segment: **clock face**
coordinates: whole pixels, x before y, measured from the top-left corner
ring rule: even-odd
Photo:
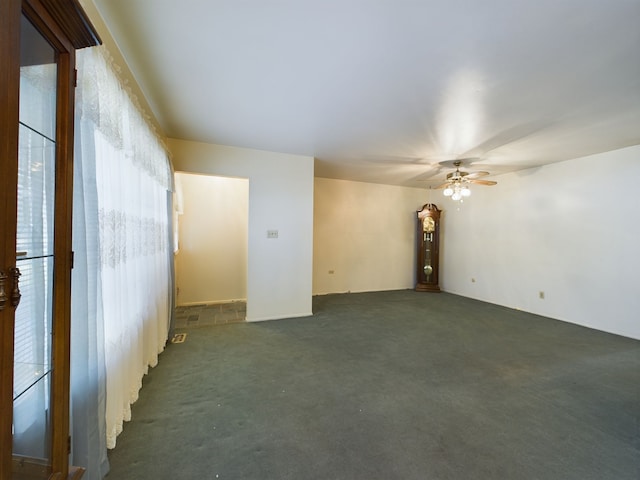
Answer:
[[[433,218],[428,216],[423,219],[423,231],[427,233],[430,233],[435,231],[435,222]]]

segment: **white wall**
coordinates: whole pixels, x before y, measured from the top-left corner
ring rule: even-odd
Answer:
[[[173,163],[176,171],[249,178],[248,270],[247,275],[247,321],[254,321],[312,315],[313,185],[314,158],[310,157],[284,154],[173,139],[168,139],[167,143],[173,155]],[[267,230],[278,230],[278,239],[267,238]]]
[[[179,250],[175,257],[177,294],[177,305],[189,305],[207,303],[220,303],[238,300],[246,300],[248,212],[249,181],[244,179],[193,174],[176,173],[176,189],[179,193],[181,214],[177,217]]]
[[[314,202],[314,241],[313,290],[314,294],[405,289],[415,287],[416,231],[416,213],[428,200],[428,192],[423,189],[410,188],[321,178],[316,178]]]
[[[421,190],[317,178],[314,210],[313,158],[189,142],[169,139],[176,170],[249,178],[249,261],[247,285],[248,320],[311,315],[311,293],[318,293],[413,288],[415,211],[428,202],[436,203],[442,210],[440,286],[442,290],[618,334],[640,339],[640,293],[638,277],[640,258],[636,245],[640,234],[638,204],[634,190],[640,175],[640,146],[615,151],[500,176],[495,187],[474,187],[472,197],[462,205]],[[266,230],[279,229],[279,240],[266,239]]]
[[[498,185],[491,187],[475,187],[471,198],[458,209],[453,201],[443,202],[440,286],[446,291],[622,335],[640,339],[640,220],[638,186],[640,178],[640,146],[637,146],[504,175],[497,177]],[[542,290],[544,299],[538,297]]]

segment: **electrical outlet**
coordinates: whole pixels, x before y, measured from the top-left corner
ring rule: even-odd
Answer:
[[[545,297],[545,292],[543,291],[539,291],[539,299],[544,299]]]
[[[328,274],[334,274],[335,273],[334,270],[330,270],[329,269]]]
[[[267,238],[272,239],[277,239],[278,237],[278,230],[267,230]]]

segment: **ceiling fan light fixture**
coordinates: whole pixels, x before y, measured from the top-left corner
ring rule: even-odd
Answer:
[[[498,184],[497,182],[478,178],[491,174],[489,172],[481,171],[468,172],[458,170],[464,160],[454,160],[456,161],[439,162],[443,165],[450,165],[456,167],[455,171],[447,174],[445,182],[436,188],[444,188],[443,193],[445,197],[449,197],[454,201],[458,201],[462,203],[464,199],[471,195],[470,184],[477,184],[489,186]]]
[[[443,192],[445,196],[450,197],[455,201],[462,201],[463,197],[468,197],[472,194],[468,186],[459,181],[455,181],[448,185]]]

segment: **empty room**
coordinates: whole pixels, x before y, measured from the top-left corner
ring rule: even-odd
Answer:
[[[640,0],[471,1],[463,0],[183,0],[5,0],[0,7],[1,117],[3,167],[0,250],[1,391],[0,479],[49,479],[456,480],[460,479],[633,480],[640,478],[640,216],[636,190],[640,173]]]

